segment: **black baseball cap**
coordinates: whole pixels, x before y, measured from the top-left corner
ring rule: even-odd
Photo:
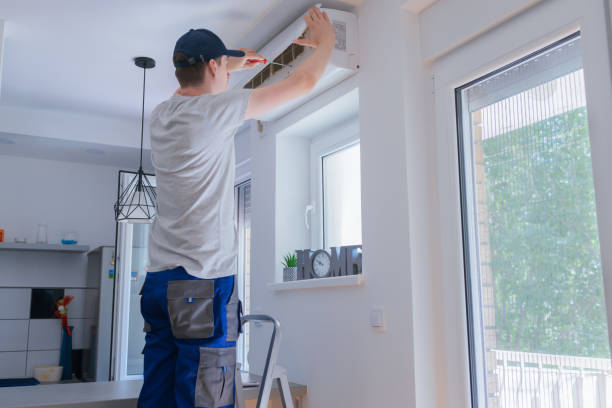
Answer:
[[[187,61],[174,62],[174,67],[183,67],[193,65],[197,63],[205,63],[212,59],[217,58],[223,55],[238,57],[243,57],[245,53],[239,50],[228,50],[220,38],[210,30],[204,29],[191,29],[178,39],[175,46],[174,53],[181,52],[185,54],[189,57]]]

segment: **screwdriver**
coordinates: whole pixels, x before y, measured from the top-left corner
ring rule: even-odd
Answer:
[[[265,64],[267,63],[267,59],[263,58],[264,59],[247,59],[247,62],[250,63],[261,63]],[[284,67],[288,67],[292,68],[292,65],[282,64],[277,62],[271,61],[270,63],[272,64],[279,65]]]

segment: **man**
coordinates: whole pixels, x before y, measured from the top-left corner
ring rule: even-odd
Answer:
[[[151,143],[157,183],[157,216],[152,226],[149,241],[150,267],[142,290],[141,309],[145,321],[146,341],[144,352],[144,381],[137,407],[187,407],[228,408],[234,406],[234,373],[236,361],[236,343],[240,330],[240,306],[235,285],[237,238],[234,226],[234,133],[244,120],[259,116],[311,91],[324,72],[335,43],[335,35],[328,16],[313,6],[304,17],[309,29],[309,38],[296,40],[298,44],[315,47],[313,53],[285,79],[274,84],[253,90],[239,89],[226,91],[230,72],[250,68],[258,64],[247,60],[262,58],[252,50],[228,50],[215,34],[207,30],[190,30],[177,41],[173,58],[180,87],[172,97],[155,108],[151,117]]]

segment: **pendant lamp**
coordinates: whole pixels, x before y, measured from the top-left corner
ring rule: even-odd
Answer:
[[[155,67],[155,62],[152,58],[146,57],[137,57],[133,59],[136,66],[143,69],[143,89],[141,123],[140,162],[138,170],[124,188],[119,185],[120,190],[117,201],[114,206],[116,222],[133,223],[150,223],[155,216],[156,204],[156,192],[149,179],[142,169],[143,140],[144,126],[144,108],[145,98],[146,70]]]

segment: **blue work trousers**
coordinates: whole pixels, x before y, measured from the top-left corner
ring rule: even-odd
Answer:
[[[214,279],[202,279],[189,275],[182,266],[171,270],[147,273],[141,293],[141,312],[145,320],[144,381],[138,402],[138,408],[190,408],[194,407],[213,408],[233,408],[235,394],[234,377],[236,362],[236,342],[240,332],[241,306],[237,293],[235,275]]]

